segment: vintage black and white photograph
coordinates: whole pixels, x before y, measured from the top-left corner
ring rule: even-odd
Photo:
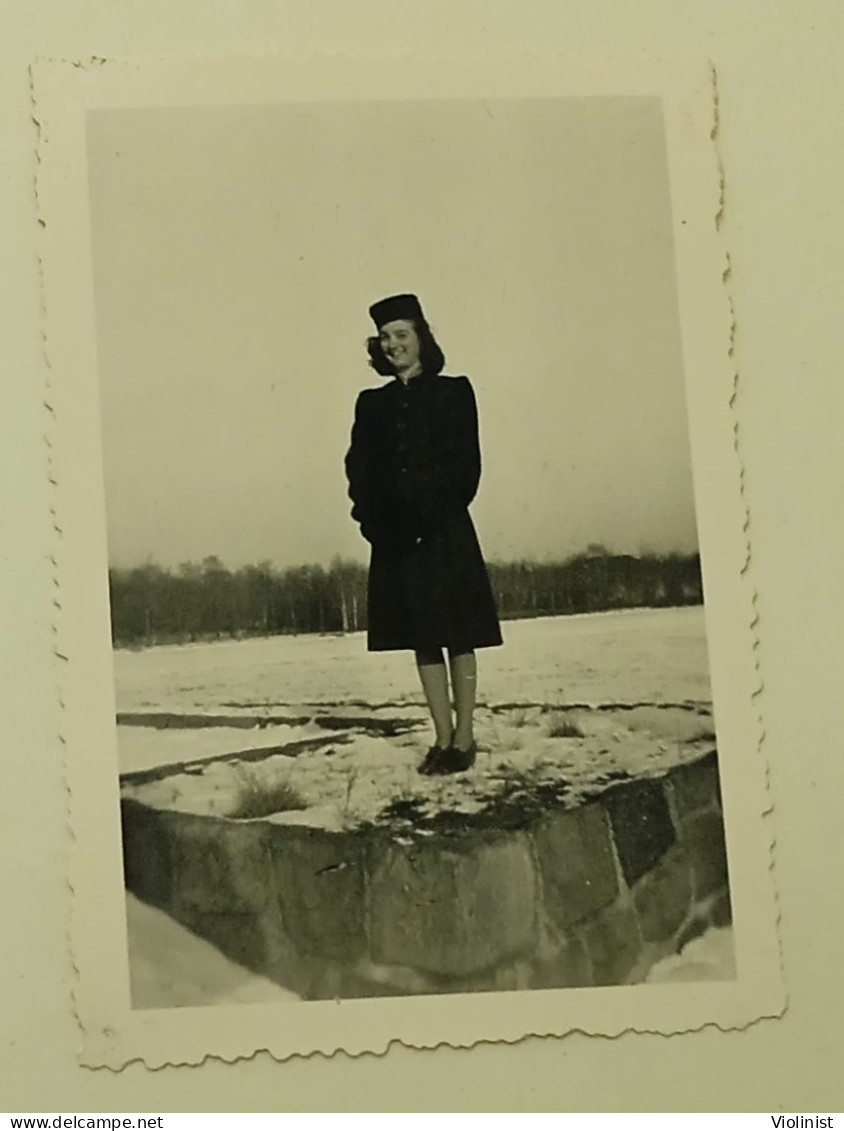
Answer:
[[[673,195],[664,99],[653,92],[601,95],[340,98],[99,106],[86,111],[84,163],[96,359],[94,423],[102,476],[105,561],[93,563],[106,589],[115,735],[112,790],[125,918],[124,967],[131,1013],[271,1005],[578,990],[580,997],[635,986],[663,995],[736,982],[729,802],[708,635],[719,552],[697,502],[708,485],[696,477],[676,235],[688,224],[714,231],[715,215],[685,216]]]
[[[731,978],[730,913],[674,272],[664,132],[656,98],[350,104],[93,113],[88,130],[122,808],[134,1005],[216,1003],[230,993],[315,998],[605,985],[657,977]]]

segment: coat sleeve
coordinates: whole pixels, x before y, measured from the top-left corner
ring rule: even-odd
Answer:
[[[474,499],[478,489],[481,473],[481,460],[477,406],[474,391],[468,378],[462,377],[456,380],[458,384],[453,447],[450,463],[450,474],[452,490],[463,506],[468,506]]]
[[[372,542],[377,508],[371,428],[366,407],[366,392],[361,392],[357,398],[350,444],[345,457],[345,468],[348,486],[348,494],[352,503],[351,516],[360,526],[362,534],[368,541]]]
[[[361,534],[371,545],[393,550],[400,550],[413,544],[420,539],[408,515],[397,505],[398,501],[385,480],[385,470],[378,456],[378,421],[367,390],[359,395],[356,405],[350,445],[345,458],[345,466],[348,484],[348,494],[352,502],[351,516],[360,526]]]

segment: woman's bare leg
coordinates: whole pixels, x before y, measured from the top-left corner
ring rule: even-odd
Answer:
[[[427,704],[434,724],[437,746],[444,750],[451,746],[454,730],[452,710],[449,693],[447,668],[441,651],[416,651],[416,662]]]
[[[449,653],[452,689],[454,697],[456,716],[456,725],[452,744],[457,749],[464,752],[469,750],[474,743],[473,720],[476,700],[477,670],[476,656],[473,650],[456,654]]]

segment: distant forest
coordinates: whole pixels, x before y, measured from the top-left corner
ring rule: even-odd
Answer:
[[[355,632],[366,628],[366,566],[336,558],[329,567],[306,565],[279,569],[267,562],[230,570],[214,555],[200,563],[182,563],[175,571],[150,562],[135,568],[110,568],[109,575],[113,643],[117,646],[141,647],[158,644],[282,634]],[[620,556],[593,545],[586,552],[561,561],[490,562],[488,568],[501,618],[508,619],[601,611],[637,607],[663,607],[702,604],[703,592],[699,554]]]

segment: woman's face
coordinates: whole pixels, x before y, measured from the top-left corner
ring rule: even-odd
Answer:
[[[420,342],[414,323],[409,320],[396,320],[384,325],[379,332],[379,340],[385,356],[392,367],[399,373],[411,370],[418,365],[420,357]]]

